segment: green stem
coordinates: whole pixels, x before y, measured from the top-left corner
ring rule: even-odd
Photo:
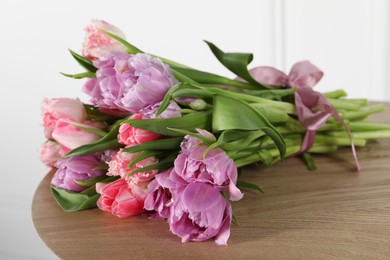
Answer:
[[[359,110],[361,106],[360,103],[353,101],[352,101],[345,99],[336,99],[328,98],[328,100],[336,110]]]
[[[384,110],[384,106],[383,104],[379,104],[377,105],[369,106],[361,108],[359,111],[352,111],[342,112],[341,114],[343,118],[350,120],[356,120],[365,118],[370,115],[376,113],[381,112]]]
[[[365,139],[369,140],[382,139],[390,138],[390,130],[378,130],[376,131],[371,131],[353,132],[352,134],[353,138],[360,139]],[[328,134],[337,137],[347,137],[347,133],[345,132],[340,132],[332,132]]]
[[[336,99],[338,98],[347,96],[347,94],[343,89],[340,89],[336,90],[328,92],[323,93],[323,95],[327,98],[331,98]]]
[[[326,135],[319,135],[317,134],[315,139],[315,143],[320,145],[329,145],[346,146],[350,146],[350,139],[347,137],[338,137]],[[366,141],[365,139],[353,138],[354,145],[357,147],[363,147],[366,145]]]
[[[328,145],[314,144],[309,150],[308,152],[313,153],[318,153],[323,154],[332,153],[336,151],[337,151],[338,148],[337,145]]]
[[[351,131],[368,131],[385,130],[390,130],[390,125],[388,124],[381,124],[369,122],[357,121],[359,122],[351,122],[349,123],[349,127]]]
[[[286,113],[291,114],[295,114],[295,106],[292,104],[287,102],[277,101],[249,95],[242,93],[233,92],[226,90],[215,88],[209,88],[208,90],[212,91],[213,93],[228,97],[237,99],[248,102],[259,103],[266,105],[273,108],[282,110]]]
[[[183,114],[185,114],[196,113],[197,111],[190,109],[180,109],[180,113]]]

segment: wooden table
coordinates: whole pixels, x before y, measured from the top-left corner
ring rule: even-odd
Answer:
[[[97,209],[73,213],[64,213],[50,195],[49,184],[53,172],[49,173],[41,182],[33,199],[32,216],[36,228],[43,241],[62,259],[188,259],[239,259],[259,258],[264,259],[390,259],[390,140],[380,140],[358,150],[358,154],[362,168],[361,173],[352,172],[353,161],[350,149],[343,149],[330,156],[315,156],[319,169],[314,172],[308,172],[303,164],[296,158],[291,158],[270,168],[247,168],[242,179],[261,185],[266,193],[262,194],[247,190],[243,199],[233,205],[235,213],[240,223],[238,227],[233,224],[228,246],[217,246],[211,241],[200,243],[181,243],[179,238],[171,234],[165,221],[152,221],[143,216],[134,217],[129,219],[120,219]],[[386,112],[371,118],[376,121],[390,123],[390,105],[386,104]]]

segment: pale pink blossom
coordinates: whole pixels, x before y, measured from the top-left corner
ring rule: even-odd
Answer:
[[[73,121],[69,120],[61,119],[57,121],[52,133],[52,138],[65,147],[70,149],[74,149],[80,146],[84,145],[89,144],[96,141],[101,138],[101,136],[79,128],[78,127],[90,128],[100,130],[104,128],[104,124],[97,122],[84,121],[83,123]]]
[[[157,163],[159,161],[154,157],[149,157],[138,162],[134,166],[130,168],[128,167],[129,165],[139,153],[133,153],[123,152],[121,149],[113,158],[109,163],[108,162],[109,167],[107,175],[112,176],[119,176],[125,179],[130,183],[131,182],[139,186],[146,187],[156,174],[158,170],[152,170],[141,172],[128,176],[132,171]]]
[[[41,145],[39,152],[41,161],[47,166],[50,167],[54,167],[55,163],[61,158],[60,151],[62,150],[63,146],[60,144],[56,142],[52,141],[47,141]]]
[[[98,20],[94,19],[90,25],[85,28],[86,35],[84,41],[83,45],[82,54],[86,57],[91,60],[97,59],[115,51],[120,52],[126,52],[127,48],[122,44],[118,42],[114,39],[102,32],[102,30],[109,32],[118,36],[124,39],[126,38],[123,32],[118,28],[102,20]]]
[[[45,131],[45,136],[48,138],[52,138],[52,133],[54,128],[56,124],[59,119],[71,120],[75,122],[82,122],[86,120],[87,116],[86,112],[82,103],[79,99],[63,98],[57,98],[47,99],[47,98],[43,100],[41,105],[42,109],[43,124]]]

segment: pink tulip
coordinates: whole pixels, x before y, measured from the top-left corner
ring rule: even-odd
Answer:
[[[82,123],[69,120],[61,119],[57,121],[52,133],[52,138],[62,145],[70,149],[74,149],[80,146],[84,145],[89,144],[101,138],[100,136],[82,129],[76,127],[78,126],[100,130],[105,126],[103,124],[86,121]]]
[[[87,116],[86,112],[82,103],[79,99],[61,98],[54,98],[50,99],[45,99],[42,101],[42,105],[43,125],[45,129],[45,134],[47,138],[52,138],[52,133],[54,128],[56,124],[59,119],[71,120],[77,122],[82,122],[86,120]]]
[[[125,39],[124,33],[118,28],[104,21],[93,19],[91,25],[85,28],[86,35],[84,40],[82,54],[86,57],[91,60],[97,59],[115,51],[120,52],[126,52],[127,48],[123,45],[101,31],[103,30],[109,32],[118,36]]]
[[[107,175],[112,176],[120,176],[125,179],[126,179],[130,182],[132,182],[139,186],[146,187],[153,178],[157,174],[157,170],[151,170],[135,174],[128,176],[132,171],[157,163],[159,161],[153,157],[149,157],[138,162],[134,166],[130,168],[128,166],[139,153],[130,153],[124,152],[123,153],[121,149],[113,158],[109,163],[108,162],[109,167]]]
[[[39,152],[41,161],[47,166],[50,167],[54,167],[54,165],[61,157],[60,152],[63,148],[62,145],[56,142],[51,141],[47,141],[41,145]]]
[[[121,218],[125,218],[141,214],[144,211],[143,206],[144,206],[145,192],[143,189],[138,189],[128,184],[126,180],[122,178],[107,184],[99,183],[96,184],[96,191],[102,195],[97,201],[97,205],[101,210],[112,213],[114,215]]]
[[[118,140],[121,143],[127,146],[130,145],[135,145],[159,139],[162,135],[145,130],[133,127],[129,124],[126,123],[121,125],[119,129]],[[140,114],[134,114],[129,118],[132,119],[140,120],[144,117]]]

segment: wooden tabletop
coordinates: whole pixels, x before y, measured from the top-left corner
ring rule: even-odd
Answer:
[[[144,216],[140,216],[127,219],[120,219],[98,209],[69,213],[62,211],[50,194],[49,185],[53,172],[48,173],[39,186],[33,199],[32,216],[37,232],[50,249],[62,259],[188,259],[251,259],[255,258],[268,259],[390,259],[390,139],[370,143],[364,148],[357,150],[362,169],[360,173],[352,172],[353,160],[350,149],[343,149],[332,155],[314,157],[319,169],[309,173],[298,158],[290,158],[279,164],[268,168],[247,168],[242,176],[244,180],[261,185],[265,193],[261,194],[247,190],[243,199],[233,204],[235,214],[239,221],[239,226],[232,224],[231,235],[227,246],[218,246],[211,241],[199,243],[181,243],[179,238],[169,232],[166,221],[153,221]],[[390,105],[386,104],[386,112],[372,117],[373,121],[390,123]]]

